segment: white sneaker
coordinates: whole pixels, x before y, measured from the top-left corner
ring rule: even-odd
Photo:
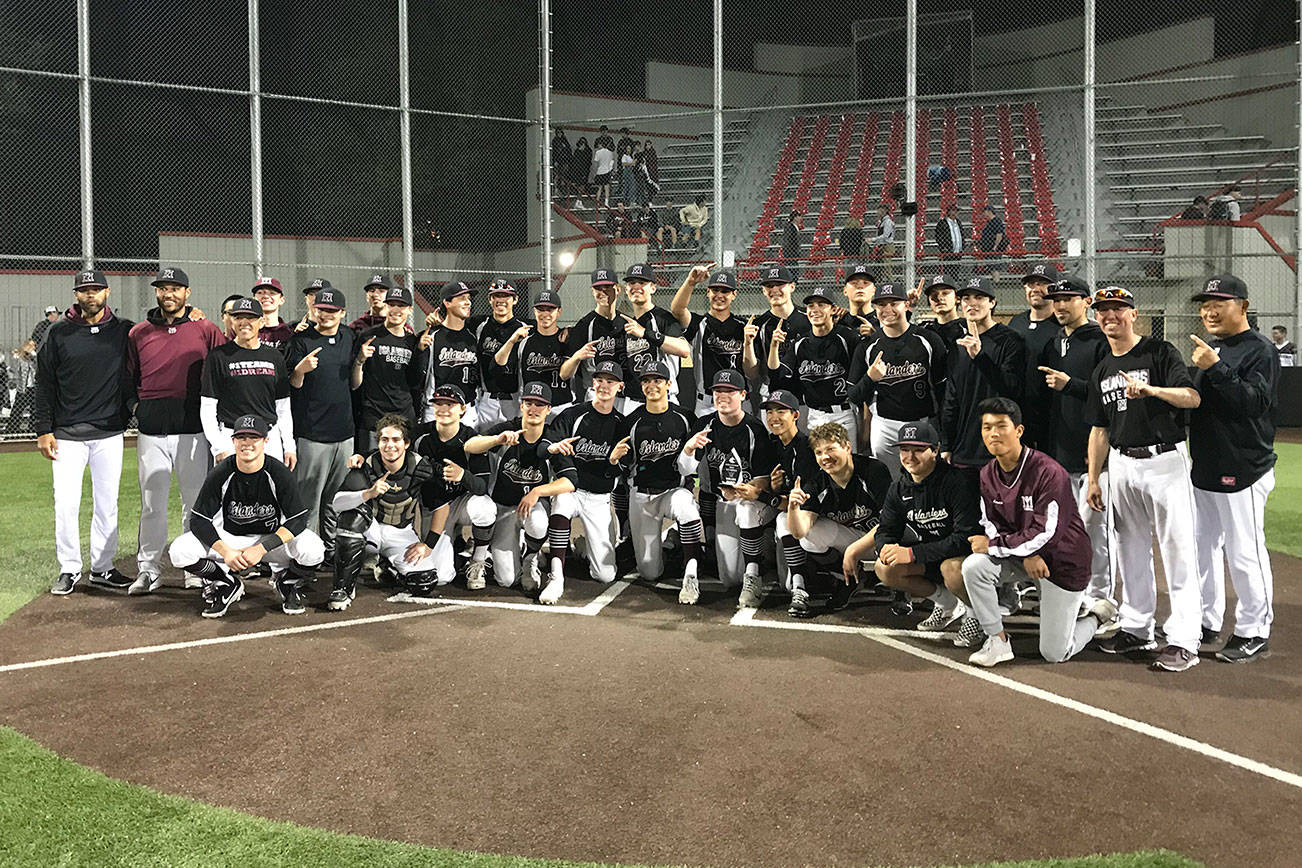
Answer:
[[[1011,643],[1006,639],[1000,639],[998,635],[988,637],[980,649],[969,656],[969,663],[988,668],[1014,659]]]
[[[938,606],[934,608],[931,614],[917,625],[918,631],[935,632],[942,632],[967,614],[967,609],[961,601],[952,609],[947,610]]]
[[[533,592],[541,586],[541,573],[539,563],[540,553],[535,552],[525,556],[522,563],[522,571],[520,579],[522,589],[527,592]]]
[[[545,605],[553,605],[561,599],[564,589],[564,579],[562,575],[554,574],[540,594],[538,600],[539,603]]]
[[[203,578],[194,574],[189,572],[184,572],[184,588],[188,590],[201,589],[205,586]]]
[[[466,566],[466,581],[468,590],[483,590],[486,586],[485,576],[486,562],[483,560],[473,560]]]
[[[1115,635],[1120,628],[1117,604],[1110,599],[1104,598],[1091,602],[1086,614],[1095,618],[1098,623],[1095,633],[1096,638],[1105,638]]]
[[[127,591],[128,595],[137,595],[148,594],[162,586],[161,575],[143,572],[138,574],[137,578],[132,582]]]
[[[742,587],[738,599],[737,608],[758,608],[762,601],[762,582],[759,576],[748,573],[743,576]]]
[[[695,565],[690,565],[685,570],[679,595],[678,600],[680,604],[689,605],[693,605],[698,602],[700,594]]]

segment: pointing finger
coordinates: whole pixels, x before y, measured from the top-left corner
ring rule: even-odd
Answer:
[[[753,326],[754,324],[755,319],[755,315],[751,315],[748,320],[747,325],[748,326]]]
[[[306,358],[314,357],[321,352],[321,348],[319,347],[314,349],[309,353],[307,354]]]

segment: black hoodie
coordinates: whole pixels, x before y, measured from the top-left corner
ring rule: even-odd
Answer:
[[[962,346],[956,346],[948,352],[949,368],[940,428],[942,450],[951,452],[953,464],[969,467],[982,467],[990,458],[981,439],[981,421],[977,411],[978,404],[986,398],[1000,396],[1009,398],[1022,405],[1026,374],[1026,345],[1021,335],[1009,327],[997,322],[980,335],[981,349],[974,359]]]
[[[59,438],[73,440],[94,440],[124,431],[128,420],[127,405],[134,396],[126,371],[128,334],[134,322],[116,316],[107,307],[99,323],[88,324],[75,305],[50,327],[38,354],[33,419],[37,435],[53,433]]]
[[[956,471],[943,460],[938,459],[934,471],[920,482],[914,482],[906,470],[892,485],[883,504],[876,540],[879,549],[889,543],[910,547],[916,563],[937,563],[952,557],[964,557],[972,552],[968,537],[981,533],[978,493],[965,473]]]
[[[1086,417],[1086,406],[1089,378],[1098,364],[1110,351],[1109,345],[1099,326],[1088,321],[1068,336],[1061,327],[1043,349],[1038,364],[1068,374],[1071,379],[1062,391],[1045,389],[1049,396],[1046,434],[1040,444],[1041,450],[1059,462],[1070,473],[1086,473],[1088,440],[1092,424]]]

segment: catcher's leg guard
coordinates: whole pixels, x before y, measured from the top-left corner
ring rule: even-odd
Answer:
[[[371,517],[360,510],[348,510],[338,514],[335,540],[334,589],[354,590],[361,568],[366,546],[365,532],[370,525]]]

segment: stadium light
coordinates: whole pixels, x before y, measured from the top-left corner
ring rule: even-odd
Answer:
[[[561,252],[558,257],[558,261],[561,267],[568,268],[573,264],[575,257],[571,251],[566,250]]]

